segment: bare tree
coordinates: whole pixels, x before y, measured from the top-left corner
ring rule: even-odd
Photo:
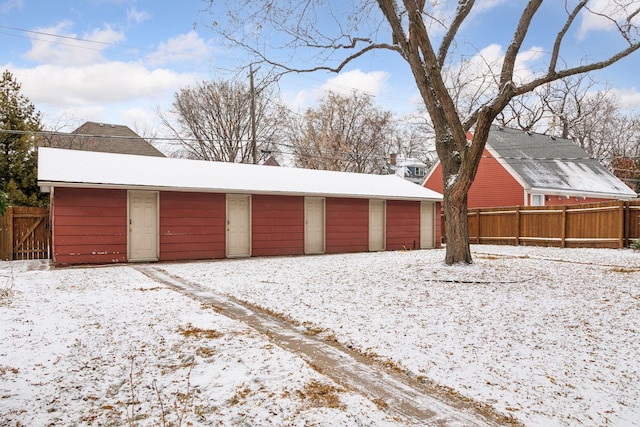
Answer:
[[[555,0],[545,3],[546,13],[566,17],[559,27],[551,28],[542,17],[546,27],[537,33],[536,45],[543,42],[539,38],[547,36],[545,50],[538,51],[545,59],[545,64],[539,70],[523,74],[516,67],[516,61],[522,58],[527,35],[541,9],[544,0],[530,0],[525,3],[513,29],[512,36],[501,42],[507,47],[496,59],[484,61],[491,73],[486,88],[479,89],[474,104],[461,108],[456,104],[455,89],[447,85],[447,63],[462,46],[463,32],[471,25],[465,25],[477,10],[475,0],[457,0],[455,10],[442,8],[451,2],[416,0],[392,0],[328,2],[311,0],[236,0],[227,2],[228,19],[214,22],[214,28],[231,42],[243,47],[253,54],[258,62],[271,65],[283,72],[324,70],[338,72],[351,62],[376,49],[395,51],[408,65],[434,127],[436,138],[436,147],[443,171],[447,242],[445,263],[472,263],[468,237],[467,194],[476,174],[492,123],[513,98],[560,79],[604,68],[633,53],[639,48],[637,21],[639,10],[637,0],[612,0],[605,2],[590,0]],[[620,37],[618,43],[612,43],[610,55],[598,56],[598,52],[587,52],[588,46],[583,46],[586,56],[575,63],[569,63],[564,48],[569,34],[574,34],[580,18],[586,15],[605,21]],[[466,132],[474,128],[473,140],[468,143]],[[502,7],[519,8],[508,1]]]
[[[238,82],[222,81],[209,81],[179,90],[174,96],[173,108],[169,114],[160,112],[158,114],[163,124],[179,141],[187,157],[191,158],[216,161],[251,163],[254,159],[251,113],[252,96],[254,97],[255,107],[256,151],[267,150],[280,136],[286,122],[286,112],[274,102],[272,93],[266,89],[258,90],[253,94],[247,86]]]
[[[516,127],[525,130],[533,130],[560,136],[571,139],[592,157],[597,159],[605,166],[609,166],[611,159],[622,156],[631,156],[635,151],[634,136],[639,131],[640,119],[637,114],[623,110],[619,104],[614,93],[604,85],[595,81],[586,73],[556,81],[538,88],[531,93],[514,99],[496,119],[496,122],[504,126]]]
[[[293,131],[294,162],[298,166],[306,168],[345,171],[363,173],[380,173],[393,139],[395,130],[391,112],[385,111],[374,105],[370,96],[355,93],[349,97],[330,92],[322,99],[317,107],[308,109]]]
[[[398,120],[397,132],[395,134],[394,143],[392,147],[391,152],[406,158],[415,158],[420,160],[425,163],[427,170],[435,164],[437,157],[435,150],[435,136],[430,121],[423,116],[427,113],[423,112],[404,116]]]

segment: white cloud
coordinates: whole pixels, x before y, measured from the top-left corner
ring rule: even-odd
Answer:
[[[475,12],[483,12],[489,10],[490,10],[507,2],[506,0],[480,0],[476,2],[474,9]]]
[[[342,73],[326,81],[321,89],[345,95],[349,95],[356,91],[363,92],[373,96],[380,94],[384,89],[389,76],[387,72],[381,71],[376,71],[365,73],[358,69]]]
[[[139,11],[134,8],[132,8],[127,10],[127,21],[131,23],[139,24],[151,18],[151,14],[147,12],[143,11]]]
[[[389,75],[386,71],[376,71],[365,73],[358,69],[350,71],[341,73],[336,76],[329,79],[324,83],[318,87],[305,89],[294,94],[291,100],[287,102],[293,109],[301,109],[306,108],[320,99],[328,92],[332,92],[344,95],[351,95],[355,91],[368,94],[372,96],[376,96],[384,92]]]
[[[640,93],[634,88],[629,89],[614,89],[611,91],[614,96],[618,101],[620,105],[623,109],[631,109],[640,110]]]
[[[608,31],[616,27],[612,19],[618,22],[625,21],[627,16],[634,11],[640,8],[640,0],[625,0],[618,2],[614,2],[610,0],[595,0],[588,4],[590,9],[593,13],[585,11],[581,14],[582,19],[580,28],[578,32],[578,38],[583,39],[591,31]],[[631,22],[635,25],[640,25],[640,16],[636,16]]]
[[[13,10],[19,10],[23,8],[23,4],[24,4],[23,0],[7,0],[5,1],[0,3],[0,13],[6,14],[12,11]]]
[[[124,34],[107,27],[94,30],[79,37],[75,34],[68,31],[73,24],[69,21],[64,21],[52,27],[36,29],[39,33],[31,39],[32,45],[31,49],[25,54],[25,58],[35,62],[60,65],[86,65],[105,61],[102,53],[109,45],[124,40]]]
[[[211,47],[194,31],[174,37],[165,42],[160,43],[158,49],[153,53],[147,56],[146,60],[150,65],[155,66],[173,63],[180,63],[186,61],[190,61],[208,59],[211,55]]]
[[[43,65],[27,70],[16,70],[12,71],[23,85],[23,89],[31,93],[30,97],[34,104],[41,103],[63,106],[77,106],[129,101],[139,98],[155,99],[168,93],[172,93],[180,87],[188,84],[195,80],[195,74],[182,74],[166,69],[157,69],[151,70],[137,63],[110,62],[82,67],[68,67],[56,65]]]

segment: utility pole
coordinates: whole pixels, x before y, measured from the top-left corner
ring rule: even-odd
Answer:
[[[252,64],[250,64],[250,90],[251,104],[250,108],[251,122],[252,148],[253,159],[253,163],[257,165],[257,151],[255,121],[256,121],[255,112],[255,97],[254,76]]]

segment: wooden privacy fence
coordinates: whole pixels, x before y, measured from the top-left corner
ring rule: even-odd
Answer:
[[[9,207],[5,215],[0,217],[0,260],[16,260],[39,259],[46,259],[50,258],[50,248],[51,236],[49,220],[49,208],[25,207]]]
[[[640,238],[640,201],[615,201],[605,203],[559,206],[486,208],[472,209],[468,211],[469,235],[470,243],[508,245],[528,245],[568,247],[619,248],[628,247],[631,241]],[[442,220],[442,235],[445,235],[445,218]]]

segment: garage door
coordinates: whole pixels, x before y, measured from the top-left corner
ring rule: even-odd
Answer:
[[[435,203],[431,202],[423,202],[421,204],[420,227],[420,249],[435,248]]]
[[[385,215],[385,200],[369,200],[369,251],[381,251],[385,250],[385,230],[386,226]]]
[[[151,191],[129,191],[128,196],[128,212],[129,216],[128,243],[128,261],[158,261],[158,193]]]
[[[325,252],[325,207],[323,198],[307,198],[305,200],[305,221],[304,242],[305,254],[320,254]]]
[[[227,250],[227,257],[247,257],[251,255],[251,216],[250,195],[227,195],[227,196],[227,230],[226,234]]]

